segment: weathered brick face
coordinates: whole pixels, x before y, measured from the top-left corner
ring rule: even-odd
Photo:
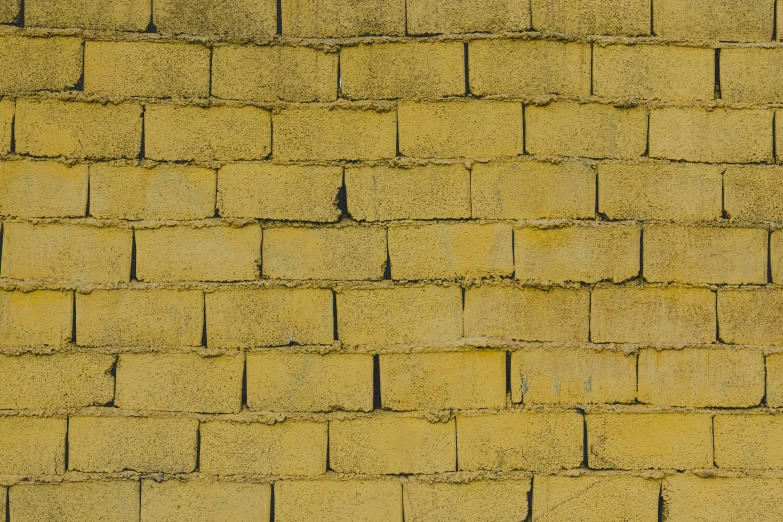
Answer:
[[[0,0],[0,521],[389,522],[703,522],[783,520],[783,46],[783,0]]]

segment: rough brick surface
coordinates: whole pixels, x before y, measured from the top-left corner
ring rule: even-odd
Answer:
[[[9,216],[32,217],[80,217],[86,214],[88,186],[88,167],[84,163],[71,166],[55,162],[22,160],[0,163],[0,214]]]
[[[524,2],[516,2],[512,0],[492,0],[488,1],[472,0],[411,0],[406,3],[409,34],[420,35],[443,33],[466,33],[479,32],[522,31],[528,29],[530,24],[529,5]]]
[[[131,522],[139,519],[139,481],[129,480],[111,480],[107,481],[68,482],[57,484],[19,484],[10,489],[9,497],[14,519],[24,522],[34,522],[42,520],[80,520],[90,522]]]
[[[145,0],[70,0],[64,3],[58,0],[30,0],[25,2],[24,16],[25,24],[30,26],[64,28],[79,28],[126,31],[143,31],[148,27],[150,20],[150,3]]]
[[[7,24],[17,21],[20,9],[20,0],[5,0],[2,2],[0,2],[0,23]]]
[[[158,482],[153,480],[143,480],[141,487],[141,519],[157,522],[179,519],[185,519],[195,522],[207,522],[219,520],[233,520],[239,522],[251,522],[268,521],[271,499],[271,490],[268,484],[250,484],[231,482],[215,482],[204,480]]]
[[[783,354],[774,354],[766,357],[765,361],[766,377],[766,401],[769,406],[774,407],[780,407],[783,403]]]
[[[783,91],[780,87],[780,68],[783,64],[783,54],[776,49],[754,48],[736,48],[721,50],[721,88],[722,98],[731,102],[754,102],[777,101],[783,99]]]
[[[4,65],[4,73],[0,79],[0,92],[54,91],[71,89],[78,84],[82,73],[82,41],[76,37],[32,38],[13,36],[0,37],[0,59]]]
[[[675,522],[682,522],[694,520],[735,519],[745,519],[763,522],[773,522],[783,516],[783,509],[780,502],[783,484],[780,479],[768,478],[701,478],[695,475],[675,475],[667,478],[663,484],[664,513],[665,519]]]
[[[40,290],[33,292],[9,291],[0,291],[0,344],[8,346],[60,345],[72,341],[73,297],[73,293],[47,290]]]
[[[402,499],[402,485],[393,481],[374,481],[360,480],[349,482],[335,480],[331,481],[283,481],[275,485],[275,519],[293,522],[305,522],[319,518],[334,520],[350,520],[358,522],[403,522]]]
[[[754,470],[777,469],[783,468],[783,451],[777,443],[783,431],[783,421],[779,416],[758,414],[760,415],[716,415],[714,420],[715,442],[715,466],[726,469],[743,469]]]
[[[67,419],[62,417],[37,418],[33,417],[1,417],[0,422],[0,435],[4,442],[0,449],[0,473],[17,475],[62,474],[65,470],[65,452],[67,425]]]
[[[775,167],[747,166],[727,168],[724,177],[724,201],[725,209],[729,217],[749,221],[778,221],[783,219],[783,207],[781,203],[783,195],[783,170]]]
[[[532,0],[532,21],[534,29],[561,33],[584,34],[602,34],[628,36],[650,35],[650,4],[645,0],[592,0],[577,2],[566,0]]]
[[[275,33],[276,25],[276,6],[274,0],[241,0],[228,3],[217,0],[200,1],[192,0],[158,0],[153,3],[153,20],[158,31],[165,33],[200,35],[231,35],[242,36],[271,35]]]
[[[770,41],[775,26],[770,17],[774,10],[774,0],[722,0],[718,1],[706,0],[696,0],[684,4],[676,0],[658,0],[653,6],[654,30],[656,35],[665,38],[685,38],[748,42],[761,41]]]
[[[759,289],[754,292],[739,290],[726,290],[718,293],[717,319],[720,326],[720,340],[730,344],[772,345],[774,346],[783,345],[783,329],[780,322],[783,317],[781,310],[783,303],[783,293],[776,289]]]
[[[282,35],[299,37],[342,37],[372,35],[405,35],[405,0],[366,0],[359,2],[352,0],[331,0],[324,2],[320,0],[281,0],[281,12],[284,13],[282,23]]]
[[[405,513],[407,517],[424,522],[435,522],[445,520],[457,522],[487,522],[493,518],[497,520],[523,520],[528,512],[528,504],[527,495],[530,490],[530,482],[521,480],[499,480],[497,481],[484,481],[461,484],[441,484],[409,483],[404,486],[403,492]]]

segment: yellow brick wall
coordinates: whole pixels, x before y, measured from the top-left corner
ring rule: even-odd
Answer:
[[[0,522],[312,522],[722,522],[783,521],[783,106],[783,0],[0,0]]]

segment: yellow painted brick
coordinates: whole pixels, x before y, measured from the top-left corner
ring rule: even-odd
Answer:
[[[336,293],[337,315],[337,323],[339,339],[348,344],[373,344],[441,342],[459,339],[462,333],[462,319],[461,290],[457,287],[431,286],[346,290]]]
[[[756,48],[732,48],[722,49],[720,57],[721,79],[721,93],[724,100],[737,103],[758,102],[762,103],[783,101],[783,89],[779,86],[783,79],[780,70],[783,65],[783,53],[778,49]]]
[[[783,416],[770,414],[760,415],[716,415],[714,419],[715,455],[715,465],[720,468],[727,469],[757,470],[778,469],[783,468],[783,449],[779,444],[783,431]]]
[[[82,39],[75,37],[32,38],[16,36],[5,36],[0,38],[0,60],[4,65],[4,72],[0,80],[0,92],[51,91],[72,89],[80,80],[82,73]]]
[[[537,475],[534,479],[532,503],[533,507],[532,520],[539,522],[552,522],[570,520],[578,520],[582,522],[603,522],[611,520],[629,522],[657,522],[660,485],[658,481],[637,477],[609,477],[593,476],[571,477]]]
[[[588,292],[562,289],[542,290],[531,288],[519,288],[485,286],[468,289],[465,293],[465,337],[492,337],[531,341],[588,341],[588,317],[590,296]]]
[[[271,474],[294,475],[320,475],[326,472],[327,434],[327,423],[288,420],[274,424],[243,423],[222,421],[212,421],[203,423],[200,430],[201,436],[200,471],[211,474]]]
[[[687,469],[712,467],[712,417],[707,414],[681,413],[598,413],[586,415],[588,448],[588,464],[591,469]]]
[[[60,279],[101,283],[125,282],[129,280],[131,261],[132,233],[131,229],[59,224],[4,223],[2,277],[21,279]]]
[[[457,158],[462,157],[481,158],[501,156],[516,156],[522,154],[522,104],[513,102],[474,100],[468,101],[434,102],[401,102],[398,107],[399,127],[399,148],[402,155],[426,158]]]
[[[176,520],[187,520],[193,522],[269,522],[271,495],[270,484],[207,481],[203,480],[193,480],[185,481],[171,480],[160,482],[153,480],[143,480],[141,488],[141,520],[149,522],[170,522]]]
[[[142,110],[140,106],[132,103],[106,104],[51,100],[19,99],[16,106],[15,128],[16,153],[37,156],[63,156],[75,158],[133,158],[138,157],[141,145],[142,117]]]
[[[65,470],[65,449],[67,428],[65,418],[9,417],[1,417],[0,422],[0,440],[4,441],[0,447],[0,473],[20,475],[55,474],[62,474]]]
[[[539,413],[526,412],[479,416],[458,416],[457,423],[459,470],[479,470],[502,471],[519,469],[533,471],[553,471],[578,467],[583,460],[583,419],[581,414],[573,412],[557,413]]]
[[[218,0],[156,0],[153,5],[153,17],[157,30],[163,33],[206,35],[222,35],[241,36],[274,35],[276,28],[276,0],[236,0],[229,2]]]
[[[650,114],[649,133],[649,157],[702,162],[724,162],[731,163],[768,162],[772,160],[772,111],[764,110],[754,110],[683,108],[670,107],[651,110]]]
[[[783,481],[775,478],[701,478],[694,475],[676,475],[667,476],[663,483],[664,519],[671,522],[705,522],[717,520],[751,520],[759,522],[775,522],[783,519]]]
[[[60,0],[27,0],[24,7],[24,22],[26,26],[63,28],[72,27],[126,31],[146,31],[150,21],[150,3],[146,0],[68,0],[64,2]]]
[[[431,422],[424,418],[389,416],[346,420],[334,420],[329,423],[330,468],[339,473],[398,474],[437,473],[455,471],[456,451],[455,425],[453,419],[446,422]]]
[[[194,471],[196,464],[198,420],[189,418],[99,417],[73,416],[69,419],[68,439],[69,447],[69,470],[87,472],[117,472],[125,470],[145,472],[183,473]]]
[[[387,260],[386,239],[386,229],[379,227],[314,228],[288,227],[270,228],[265,230],[262,252],[262,274],[264,278],[295,279],[378,280],[383,278]]]
[[[649,35],[651,27],[651,5],[645,0],[590,0],[578,2],[567,0],[532,0],[532,25],[535,30],[562,33],[585,34],[603,34],[628,36]]]
[[[527,30],[530,26],[530,11],[528,3],[511,0],[408,0],[407,5],[407,34],[424,35],[439,33],[455,33],[521,31]]]
[[[341,94],[348,99],[360,99],[435,98],[464,95],[465,91],[464,45],[460,42],[410,42],[406,43],[380,43],[343,47],[340,52]]]
[[[4,0],[0,2],[0,23],[6,24],[10,24],[17,21],[20,10],[20,0]],[[5,513],[0,511],[3,515]]]
[[[348,168],[345,172],[345,179],[348,211],[353,219],[361,221],[380,221],[402,219],[450,219],[469,218],[471,213],[470,192],[471,174],[462,164],[414,166],[408,168],[395,168],[383,166]]]
[[[349,520],[353,522],[403,522],[402,499],[402,485],[395,481],[370,481],[360,480],[344,481],[334,480],[332,481],[283,481],[275,484],[275,519],[285,522],[309,522],[315,520]]]
[[[0,345],[6,346],[61,345],[72,341],[73,295],[69,292],[65,292],[46,290],[39,290],[34,292],[8,291],[0,291]]]
[[[759,351],[747,350],[718,350],[687,348],[682,350],[666,350],[644,349],[640,351],[638,366],[638,397],[640,402],[665,406],[704,407],[748,407],[758,405],[765,393],[765,370],[763,354]]]
[[[0,99],[0,154],[8,154],[11,150],[11,146],[12,138],[15,134],[15,101],[5,98],[7,99]]]
[[[282,34],[287,36],[304,37],[340,37],[374,35],[405,35],[405,0],[366,0],[359,2],[352,0],[282,0],[281,6],[282,18]]]
[[[368,354],[304,354],[269,352],[247,354],[247,405],[252,410],[289,412],[294,411],[305,411],[316,412],[336,410],[352,410],[369,411],[373,409],[373,356]]]
[[[567,218],[575,219],[595,217],[595,173],[589,164],[578,162],[546,163],[542,162],[524,161],[526,162],[475,164],[472,169],[471,185],[472,189],[472,211],[475,218],[524,220],[529,219],[544,219]]]
[[[504,408],[506,399],[505,384],[505,351],[473,351],[469,352],[453,352],[380,355],[380,389],[383,408],[395,410],[426,410]]]
[[[612,98],[631,98],[677,100],[710,100],[714,99],[715,81],[714,51],[710,49],[664,45],[599,45],[594,47],[593,94]]]
[[[779,407],[783,406],[783,354],[772,354],[767,356],[765,361],[766,381],[766,404],[771,407]]]
[[[135,522],[139,520],[139,482],[134,480],[105,480],[101,481],[67,482],[56,484],[17,484],[10,491],[10,503],[15,522],[38,522],[44,520],[69,520],[87,522]]]
[[[122,354],[119,358],[116,372],[116,390],[115,407],[134,410],[149,410],[180,411],[202,413],[237,413],[241,410],[244,358],[237,355],[206,357],[196,354]]]
[[[723,290],[718,293],[718,322],[720,326],[720,341],[731,344],[773,345],[783,345],[783,292],[776,289],[765,289],[757,288],[752,290]]]
[[[671,225],[654,225],[644,227],[643,237],[644,243],[644,262],[643,275],[646,280],[655,282],[714,283],[732,284],[753,283],[764,284],[767,280],[767,229],[739,228],[696,227]]]
[[[769,238],[770,243],[769,247],[770,251],[770,274],[772,279],[775,283],[779,283],[783,278],[783,247],[781,239],[783,236],[779,230],[778,231],[772,232]]]
[[[182,227],[171,227],[137,230],[135,234],[137,253],[137,276],[140,281],[161,281],[184,280],[229,281],[257,279],[259,275],[260,251],[262,235],[260,227],[251,225],[239,228],[235,227],[221,226],[201,228]]]
[[[754,166],[738,166],[726,168],[724,176],[725,210],[729,217],[741,220],[756,221],[783,221],[783,169],[776,167]]]
[[[511,392],[513,402],[528,404],[554,404],[629,403],[634,402],[636,395],[637,378],[636,373],[636,357],[625,353],[614,351],[597,351],[589,349],[558,349],[515,350],[511,356]]]
[[[640,264],[640,230],[637,226],[609,225],[605,226],[575,226],[555,228],[519,228],[514,230],[515,274],[516,279],[559,282],[570,281],[595,282],[603,280],[609,280],[617,282],[631,279],[639,274]],[[611,250],[612,256],[604,255]]]
[[[218,98],[270,102],[281,100],[297,102],[333,101],[337,98],[338,80],[337,76],[338,62],[338,54],[300,46],[296,47],[276,46],[230,46],[215,46],[213,57],[213,74],[212,95]]]
[[[598,165],[598,210],[610,219],[626,219],[643,220],[652,219],[686,221],[715,220],[722,216],[722,170],[720,166],[679,163],[665,164],[606,164]],[[728,205],[728,185],[725,199]]]
[[[396,114],[392,112],[379,112],[369,109],[358,109],[319,107],[287,108],[274,116],[275,140],[273,153],[276,160],[368,160],[394,157],[396,153]]]
[[[528,513],[528,494],[531,485],[529,480],[490,480],[457,484],[437,483],[432,484],[412,482],[404,483],[404,509],[406,518],[422,522],[488,522],[524,520]]]
[[[679,0],[658,0],[653,6],[654,31],[658,37],[669,38],[712,39],[726,41],[769,41],[772,37],[774,22],[774,0],[694,0],[684,3]]]
[[[651,288],[616,287],[595,289],[592,293],[591,320],[591,340],[595,342],[654,343],[676,344],[699,343],[710,343],[715,341],[716,322],[715,311],[715,295],[710,289],[696,288]]]
[[[391,274],[393,279],[406,279],[410,280],[439,278],[509,276],[514,270],[512,239],[512,227],[508,224],[444,223],[390,227],[388,233],[388,246],[391,263]]]
[[[217,204],[222,217],[247,217],[267,219],[324,222],[336,221],[341,215],[337,205],[338,194],[342,184],[342,168],[325,166],[276,165],[253,163],[238,163],[224,166],[219,171]]]
[[[86,212],[88,185],[88,166],[84,164],[69,165],[53,162],[23,160],[0,163],[0,214],[4,215],[26,217],[74,217],[85,216]]]
[[[116,357],[107,355],[80,353],[69,354],[0,356],[0,408],[5,409],[60,409],[105,404],[111,401],[114,395],[114,379],[112,373]]]
[[[148,105],[145,114],[145,156],[151,159],[164,160],[201,161],[220,160],[242,160],[261,159],[267,157],[271,151],[271,117],[269,111],[254,107],[236,107],[218,106],[207,108],[170,105]]]
[[[470,93],[478,96],[493,95],[509,95],[513,96],[557,94],[569,96],[590,96],[591,56],[590,46],[585,44],[542,40],[530,40],[512,39],[506,40],[494,39],[492,40],[476,40],[469,43],[469,65]]]
[[[97,163],[90,166],[90,214],[96,218],[117,219],[179,219],[183,220],[213,217],[215,212],[216,186],[216,172],[212,169],[172,164],[161,164],[151,168],[135,166],[120,166],[103,163]]]
[[[326,289],[226,289],[206,294],[207,345],[227,348],[297,344],[331,344],[333,340],[333,316],[332,293]]]

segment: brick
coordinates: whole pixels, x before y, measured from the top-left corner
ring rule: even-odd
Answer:
[[[494,39],[492,40],[476,40],[469,43],[469,67],[470,93],[478,96],[495,95],[521,96],[558,94],[568,96],[590,96],[591,58],[590,46],[585,44],[544,40]]]
[[[402,219],[450,219],[469,218],[471,213],[470,191],[471,187],[471,175],[464,165],[458,164],[414,166],[408,168],[396,168],[381,166],[347,168],[345,172],[345,180],[348,210],[352,218],[359,221],[382,221]]]
[[[721,98],[729,102],[740,103],[756,102],[761,103],[783,101],[783,89],[778,85],[783,78],[779,70],[783,65],[783,54],[777,49],[749,48],[732,48],[722,49],[720,57],[721,77]]]
[[[771,407],[779,407],[783,406],[783,354],[770,354],[765,359],[766,385],[766,404]]]
[[[90,29],[95,29],[144,32],[150,23],[150,3],[146,0],[69,0],[64,3],[60,0],[26,0],[24,10],[24,22],[26,26],[41,27],[71,28],[76,27]]]
[[[72,340],[73,296],[70,292],[65,292],[46,290],[40,290],[33,292],[11,291],[0,291],[0,346],[64,345]]]
[[[781,231],[775,231],[770,234],[769,239],[769,257],[771,281],[777,283],[783,280],[783,247],[781,244]]]
[[[679,163],[663,164],[659,163],[631,164],[606,163],[598,165],[598,210],[609,219],[701,221],[720,219],[722,213],[722,170],[720,166]],[[728,205],[728,185],[725,199]]]
[[[407,43],[377,43],[343,47],[340,53],[341,89],[342,96],[348,99],[402,99],[435,98],[465,95],[464,45],[459,42],[409,42]]]
[[[390,480],[379,481],[354,480],[350,481],[330,480],[332,481],[283,481],[275,484],[275,518],[287,522],[306,522],[319,519],[326,520],[350,520],[356,522],[403,522],[402,503],[402,487],[399,482]]]
[[[0,154],[8,154],[11,150],[12,138],[15,134],[15,101],[5,98],[7,99],[0,99]]]
[[[555,102],[545,106],[525,106],[525,150],[531,154],[557,156],[576,156],[594,158],[634,159],[642,156],[647,146],[647,110],[642,108],[621,108],[597,103],[583,104],[572,102]]]
[[[539,413],[525,412],[478,416],[457,416],[459,470],[471,471],[476,470],[503,471],[516,470],[539,471],[553,471],[578,467],[582,461],[583,420],[582,415],[574,412],[556,413]]]
[[[87,294],[76,293],[76,327],[78,344],[82,346],[200,346],[202,338],[204,302],[202,293],[198,291],[160,289],[140,290],[102,290],[96,289]]]
[[[0,79],[0,92],[58,91],[71,89],[78,84],[82,74],[82,39],[75,37],[32,38],[17,36],[5,36],[0,39],[0,60],[4,65],[4,73]]]
[[[666,350],[644,349],[640,351],[638,366],[638,396],[640,402],[664,406],[705,407],[748,407],[758,405],[765,393],[765,371],[763,354],[759,351],[686,348],[682,350]]]
[[[271,497],[271,489],[269,484],[265,484],[192,480],[185,481],[171,480],[160,482],[153,480],[143,480],[141,486],[141,520],[152,522],[163,522],[175,520],[187,520],[193,522],[233,521],[240,522],[269,522]]]
[[[100,481],[66,482],[55,484],[18,484],[10,489],[10,503],[15,522],[35,522],[43,520],[77,520],[85,522],[135,522],[139,520],[139,482],[132,480],[104,480]]]
[[[213,74],[212,95],[218,98],[238,100],[249,100],[261,102],[287,101],[298,102],[328,102],[337,99],[338,80],[337,76],[338,62],[338,54],[301,46],[296,47],[278,46],[215,46],[213,53]],[[244,21],[239,27],[244,27]]]
[[[581,2],[572,2],[568,0],[531,0],[532,23],[534,30],[560,33],[581,34],[599,34],[629,36],[641,36],[650,34],[651,26],[651,5],[645,0],[592,0]]]
[[[614,477],[596,476],[571,477],[536,475],[534,481],[532,503],[533,509],[532,518],[538,522],[552,522],[566,520],[579,520],[585,522],[600,522],[610,520],[620,520],[630,522],[657,522],[660,485],[658,481],[638,477],[618,476]]]
[[[334,420],[330,422],[329,439],[331,469],[339,473],[398,474],[437,473],[455,471],[456,452],[455,427],[453,420],[445,422],[431,422],[425,418],[407,417],[386,417],[361,418],[350,420]]]
[[[326,289],[310,289],[306,288],[292,289],[283,288],[261,289],[225,289],[206,294],[207,341],[209,346],[229,348],[297,344],[331,344],[333,340],[333,318],[332,293]]]
[[[640,270],[640,230],[637,226],[611,225],[607,226],[576,226],[553,228],[519,228],[514,230],[514,252],[515,274],[516,279],[559,282],[570,281],[595,282],[605,280],[618,282],[630,279],[638,275]],[[612,252],[612,256],[606,256],[607,249]]]
[[[458,158],[462,157],[481,158],[501,156],[516,156],[522,154],[523,137],[522,132],[522,107],[520,103],[496,101],[474,100],[468,101],[434,102],[401,102],[398,107],[399,127],[399,149],[402,155],[406,156],[426,158]]]
[[[20,0],[5,0],[0,3],[0,23],[9,24],[13,23],[17,21],[20,9]],[[5,514],[1,510],[0,514]]]
[[[643,275],[646,280],[656,282],[709,283],[737,284],[748,283],[765,283],[767,279],[767,239],[768,233],[767,229],[738,228],[694,227],[671,225],[653,226],[644,227],[644,264]]]
[[[412,280],[441,278],[507,276],[511,275],[514,270],[511,224],[446,223],[432,224],[398,226],[388,228],[388,243],[392,278]]]
[[[217,184],[218,189],[217,204],[221,216],[320,222],[334,222],[341,216],[337,204],[338,194],[342,185],[342,167],[259,164],[261,163],[238,163],[224,166],[219,170]]]
[[[593,94],[611,98],[630,98],[676,100],[713,100],[715,93],[715,54],[712,49],[663,45],[596,45],[594,51]]]
[[[675,474],[667,477],[664,481],[662,490],[665,520],[673,522],[720,520],[752,520],[760,522],[773,522],[783,518],[783,481],[775,478],[700,478],[694,475],[683,475]]]
[[[358,2],[351,0],[332,0],[325,2],[318,0],[282,0],[281,6],[282,18],[282,34],[287,36],[304,37],[337,37],[383,35],[405,35],[405,0],[369,0]]]
[[[373,356],[368,354],[307,354],[270,352],[247,354],[247,405],[250,410],[287,412],[292,411],[318,412],[335,410],[356,411],[369,411],[373,409]]]
[[[521,31],[530,29],[530,11],[528,3],[509,0],[410,0],[407,4],[407,34],[424,35],[442,33],[455,33]]]
[[[236,355],[205,357],[198,354],[122,354],[119,358],[116,372],[116,407],[133,410],[178,411],[202,413],[238,413],[242,405],[242,387],[244,358]]]
[[[78,217],[86,215],[88,184],[88,166],[84,164],[68,165],[54,162],[22,160],[0,163],[0,214],[9,216],[30,217]]]
[[[216,183],[216,172],[212,169],[172,164],[161,164],[151,168],[136,166],[121,166],[103,163],[97,163],[90,166],[90,214],[96,218],[113,219],[126,219],[187,220],[213,217],[215,213]]]
[[[59,279],[100,283],[110,283],[125,282],[129,280],[131,261],[132,233],[130,229],[61,224],[32,224],[31,223],[4,223],[2,276],[17,279]]]
[[[712,467],[712,417],[707,414],[683,413],[630,413],[586,414],[589,467],[593,469],[681,469],[708,468]]]
[[[350,344],[381,344],[433,342],[444,342],[460,338],[462,333],[462,317],[461,292],[458,287],[431,286],[346,290],[336,293],[337,327],[340,341]]]
[[[480,522],[524,520],[528,512],[528,502],[527,497],[530,490],[530,480],[488,480],[486,481],[453,484],[445,483],[423,483],[411,482],[405,483],[403,492],[405,516],[417,521],[426,522],[452,521],[457,522]]]
[[[560,289],[542,290],[531,288],[521,288],[482,286],[468,289],[465,293],[465,337],[490,337],[530,341],[587,341],[588,329],[589,292]]]
[[[4,442],[0,447],[0,473],[18,475],[63,474],[65,470],[66,418],[42,417],[0,417],[0,438]]]
[[[720,340],[725,343],[732,344],[773,345],[783,345],[783,292],[776,289],[765,289],[757,288],[752,290],[723,290],[718,293],[718,323],[720,327]]]
[[[677,0],[659,0],[653,5],[654,31],[657,36],[665,38],[677,38],[706,39],[728,41],[769,41],[773,32],[774,0],[696,0],[684,4]]]
[[[327,434],[327,423],[290,420],[273,424],[243,423],[220,421],[205,422],[201,426],[201,446],[200,471],[211,474],[264,474],[287,475],[320,475],[326,471]]]
[[[717,163],[721,162],[728,163],[768,162],[772,160],[772,112],[765,110],[754,110],[683,108],[668,107],[652,110],[650,114],[649,133],[649,156],[654,158]]]
[[[728,217],[748,221],[783,221],[783,169],[776,167],[752,166],[733,166],[726,169],[724,176],[725,209]]]
[[[206,35],[255,36],[274,34],[276,29],[276,4],[274,0],[241,0],[228,3],[218,0],[203,1],[199,0],[157,0],[153,5],[153,17],[157,30],[163,33]]]
[[[714,419],[715,445],[715,466],[724,469],[759,470],[778,469],[783,468],[783,451],[778,442],[783,434],[783,417],[775,415],[763,414],[759,415],[716,415]]]
[[[370,109],[362,109],[319,107],[291,107],[274,116],[275,141],[273,154],[276,160],[369,160],[396,157],[397,115],[392,111],[381,112]]]
[[[527,404],[558,404],[571,405],[576,404],[631,403],[635,401],[637,384],[636,367],[636,357],[622,352],[605,350],[556,348],[514,351],[511,355],[511,393],[513,402]]]
[[[715,341],[716,322],[715,311],[715,295],[710,289],[696,288],[656,288],[609,287],[592,290],[591,321],[591,342],[656,343],[671,344],[710,343]]]
[[[114,395],[114,379],[112,373],[116,357],[106,355],[79,353],[70,354],[0,356],[0,408],[5,409],[47,409],[52,410],[105,404],[111,401]]]
[[[250,280],[259,278],[260,251],[262,231],[259,227],[253,225],[240,227],[214,226],[216,227],[194,228],[183,226],[136,230],[135,235],[137,251],[137,280],[146,282],[182,280],[227,281]]]
[[[505,351],[474,351],[468,352],[417,353],[411,354],[380,354],[380,380],[381,400],[383,408],[394,410],[434,410],[457,409],[503,408],[506,400],[505,385]]]
[[[69,445],[69,470],[85,472],[117,472],[128,470],[143,472],[185,473],[194,471],[196,465],[198,420],[186,418],[99,417],[73,416],[69,419],[68,441]]]
[[[15,121],[15,131],[16,153],[37,156],[63,156],[73,158],[136,158],[140,152],[142,124],[142,110],[140,106],[132,103],[110,104],[89,103],[68,101],[19,99],[16,106]]]
[[[270,228],[265,230],[262,252],[262,275],[266,278],[294,279],[371,280],[383,279],[387,256],[386,245],[386,229],[378,227],[361,227],[351,226],[335,228],[312,228],[290,227]]]
[[[271,153],[271,117],[269,111],[254,107],[236,107],[218,106],[207,108],[170,105],[148,105],[145,114],[145,154],[148,158],[158,160],[204,161],[217,160],[242,160],[263,159]]]
[[[540,162],[524,161],[525,162],[474,164],[472,171],[471,183],[472,193],[472,212],[474,218],[527,220],[528,219],[551,219],[562,218],[579,219],[595,217],[595,173],[588,164],[581,162],[562,162],[557,164]]]

